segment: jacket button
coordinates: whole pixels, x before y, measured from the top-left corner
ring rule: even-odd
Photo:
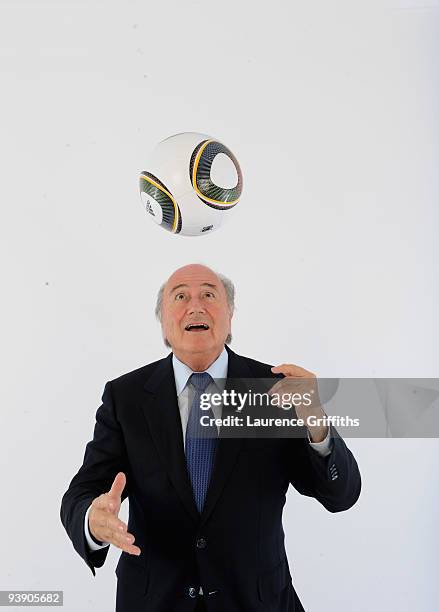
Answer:
[[[196,543],[197,548],[202,549],[206,548],[207,544],[207,541],[203,538],[199,538]]]
[[[195,587],[189,587],[188,592],[188,593],[191,598],[193,598],[197,597],[197,591]]]

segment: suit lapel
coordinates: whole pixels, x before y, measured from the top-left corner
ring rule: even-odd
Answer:
[[[145,399],[142,403],[141,408],[158,453],[179,496],[186,509],[195,521],[203,523],[207,520],[214,508],[232,471],[243,443],[243,438],[219,438],[214,465],[204,507],[200,517],[194,499],[191,482],[187,471],[183,440],[183,435],[176,392],[171,353],[168,357],[162,360],[144,386],[145,392]],[[227,388],[231,388],[231,379],[240,378],[251,378],[252,376],[245,359],[237,355],[226,346],[228,357]]]
[[[142,410],[158,452],[172,482],[189,514],[198,522],[200,516],[194,500],[191,483],[187,472],[183,441],[183,435],[177,399],[171,353],[167,358],[163,359],[145,385],[146,396],[142,406]]]

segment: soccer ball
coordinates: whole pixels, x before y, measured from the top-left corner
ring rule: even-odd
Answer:
[[[231,209],[238,204],[243,185],[241,169],[235,156],[225,145],[208,135],[191,132],[185,132],[168,137],[156,146],[149,161],[148,168],[140,174],[140,191],[142,202],[148,215],[160,226],[175,234],[195,236],[207,234],[218,228],[230,214]]]

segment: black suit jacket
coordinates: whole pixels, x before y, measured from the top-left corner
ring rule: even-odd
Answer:
[[[356,460],[333,427],[334,443],[330,456],[322,457],[302,438],[270,439],[220,438],[206,501],[201,516],[197,511],[185,462],[183,435],[176,394],[171,354],[165,358],[124,375],[106,384],[101,405],[97,411],[93,440],[87,444],[83,464],[72,480],[61,503],[61,520],[75,548],[93,572],[104,563],[109,547],[90,553],[84,534],[84,514],[94,498],[109,490],[117,471],[124,471],[128,481],[121,499],[129,498],[129,517],[128,526],[142,552],[139,557],[122,552],[116,569],[117,581],[116,612],[192,612],[196,604],[195,593],[203,586],[209,612],[295,612],[304,611],[292,584],[284,543],[282,516],[286,493],[290,483],[303,495],[314,497],[331,513],[351,508],[360,494],[361,480]],[[270,366],[238,355],[226,347],[229,355],[228,378],[273,377]]]

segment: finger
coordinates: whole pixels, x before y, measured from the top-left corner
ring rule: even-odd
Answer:
[[[286,392],[294,392],[298,389],[303,388],[303,383],[295,380],[291,379],[284,378],[271,387],[268,391],[268,395],[279,394]]]
[[[110,541],[113,545],[122,550],[130,554],[133,554],[138,556],[141,552],[141,550],[138,546],[134,545],[135,537],[131,534],[126,534],[123,536],[118,534],[114,534],[113,537],[109,537],[106,541]]]
[[[131,554],[139,555],[141,551],[139,547],[134,545],[134,536],[128,537],[122,537],[117,534],[113,533],[108,533],[104,532],[99,539],[103,542],[108,542],[117,548]]]
[[[269,390],[269,393],[276,392],[288,392],[292,393],[314,388],[313,381],[308,379],[293,377],[286,377],[283,379]]]
[[[138,556],[141,554],[141,550],[139,547],[135,546],[127,546],[121,549],[125,551],[125,552]]]
[[[113,532],[124,533],[128,531],[127,525],[116,517],[103,510],[96,510],[94,513],[89,515],[89,523],[94,532],[98,532],[102,535],[105,531],[106,535]]]
[[[312,377],[313,375],[312,373],[300,367],[293,364],[282,364],[271,368],[272,373],[281,373],[288,376],[307,377]]]
[[[100,516],[98,520],[100,520],[100,526],[104,529],[108,530],[110,533],[121,534],[126,535],[128,531],[127,524],[110,514],[104,512],[103,516]]]
[[[133,545],[135,541],[135,536],[132,534],[127,532],[121,533],[123,532],[112,531],[109,535],[114,543],[120,547]]]
[[[124,489],[126,485],[126,477],[123,472],[119,472],[114,479],[113,483],[110,490],[107,494],[114,500],[118,500],[121,496]]]
[[[282,391],[283,387],[278,383],[277,384],[270,388],[267,393],[268,393],[269,396],[276,394],[278,394]]]
[[[285,376],[291,376],[296,375],[294,370],[292,366],[287,364],[284,364],[271,368],[273,374],[282,374]]]
[[[134,543],[135,539],[134,535],[130,533],[125,529],[121,530],[120,526],[116,526],[112,524],[109,525],[104,521],[99,524],[94,523],[92,534],[99,540],[109,542],[120,547],[126,545],[131,545]]]

